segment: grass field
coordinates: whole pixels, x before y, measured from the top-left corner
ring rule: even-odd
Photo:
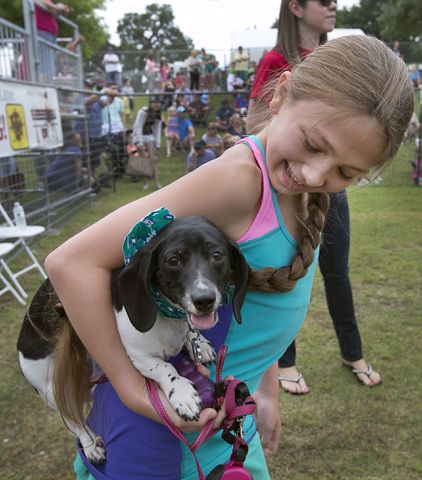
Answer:
[[[352,224],[352,243],[350,265],[356,308],[364,344],[365,356],[383,376],[383,386],[371,390],[359,385],[348,369],[342,366],[335,336],[327,311],[320,276],[317,274],[309,315],[298,339],[298,365],[312,390],[306,397],[295,397],[280,393],[283,433],[278,455],[269,461],[273,480],[288,479],[409,480],[422,478],[422,383],[420,369],[422,363],[421,336],[422,310],[422,190],[411,186],[409,160],[413,153],[413,146],[405,146],[400,152],[393,168],[386,173],[382,184],[349,192]],[[5,296],[0,298],[1,313],[0,360],[0,480],[65,480],[73,478],[71,466],[74,454],[74,441],[61,422],[57,414],[46,407],[20,375],[15,346],[24,311],[12,298]],[[115,208],[141,195],[141,184],[124,179],[118,182],[116,194],[106,190],[56,235],[43,238],[34,248],[41,259],[58,244]],[[165,184],[185,172],[185,160],[180,155],[169,160],[160,159],[161,184]],[[32,295],[41,282],[36,272],[23,277],[24,286]]]

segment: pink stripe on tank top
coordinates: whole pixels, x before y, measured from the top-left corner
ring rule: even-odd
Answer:
[[[266,165],[260,149],[252,139],[248,137],[245,137],[237,143],[246,143],[251,149],[258,165],[262,173],[262,184],[261,203],[257,214],[249,228],[243,236],[239,239],[237,243],[241,243],[258,238],[277,228],[279,224],[275,209],[273,203],[271,188]]]

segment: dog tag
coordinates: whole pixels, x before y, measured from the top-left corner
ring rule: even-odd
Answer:
[[[190,343],[192,350],[193,356],[193,360],[195,364],[199,364],[202,363],[202,354],[200,345],[198,341],[199,335],[198,331],[194,329],[191,329],[187,332],[186,337],[187,339]]]

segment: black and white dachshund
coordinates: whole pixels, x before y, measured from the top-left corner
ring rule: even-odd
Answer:
[[[138,251],[128,265],[113,272],[111,282],[112,300],[119,332],[124,346],[135,367],[145,376],[157,382],[178,414],[185,419],[192,420],[198,418],[202,405],[199,397],[191,382],[178,374],[174,367],[166,361],[186,347],[193,360],[192,344],[187,339],[188,330],[210,329],[218,320],[217,311],[228,285],[235,285],[232,301],[234,317],[241,324],[241,308],[248,286],[249,268],[238,247],[212,224],[201,217],[193,216],[176,219],[166,226],[142,248]],[[48,278],[36,293],[25,315],[17,344],[20,366],[24,376],[49,406],[59,410],[67,426],[79,439],[87,457],[92,463],[104,461],[104,449],[100,438],[95,435],[83,421],[90,401],[93,384],[102,373],[83,346],[72,327]],[[172,306],[185,311],[187,321],[163,317],[157,309],[156,295],[152,294],[152,288]],[[206,364],[215,361],[215,350],[199,332],[197,339],[201,349],[201,362]]]

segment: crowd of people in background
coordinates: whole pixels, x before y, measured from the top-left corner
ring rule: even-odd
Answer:
[[[145,79],[148,102],[147,106],[136,109],[136,93],[130,78],[124,76],[119,56],[110,45],[102,59],[104,74],[96,78],[86,77],[84,88],[91,93],[84,96],[85,112],[87,116],[87,135],[81,122],[76,121],[72,129],[79,135],[85,159],[89,144],[91,175],[95,182],[96,172],[103,159],[111,159],[113,174],[117,177],[123,174],[129,158],[134,154],[148,157],[152,166],[152,179],[157,189],[161,187],[158,176],[157,162],[162,136],[165,142],[165,155],[168,159],[178,151],[186,153],[186,171],[190,171],[219,155],[246,135],[244,122],[247,112],[249,93],[255,73],[256,62],[249,62],[249,55],[240,46],[235,54],[226,78],[226,87],[221,87],[221,78],[216,57],[205,50],[192,51],[186,60],[186,71],[180,70],[175,73],[165,56],[157,62],[154,54],[148,54],[145,63]],[[231,94],[222,96],[217,102],[210,102],[210,97],[217,88]],[[149,189],[149,179],[132,174],[131,178],[134,182],[143,181],[144,189]]]
[[[249,93],[253,90],[259,65],[274,52],[263,51],[258,63],[252,59],[249,52],[240,46],[232,53],[229,65],[222,68],[215,55],[203,48],[189,52],[184,61],[172,63],[164,56],[151,51],[146,54],[141,84],[137,86],[138,93],[142,90],[151,96],[148,106],[135,111],[135,90],[130,77],[123,74],[123,66],[118,54],[110,44],[102,57],[103,75],[97,79],[87,78],[84,87],[94,91],[84,100],[88,121],[88,139],[82,128],[75,128],[81,139],[82,146],[90,144],[91,171],[94,179],[104,151],[112,152],[113,175],[119,176],[124,172],[128,157],[127,130],[133,131],[131,138],[134,145],[144,155],[149,156],[153,166],[155,186],[160,187],[156,165],[162,132],[165,139],[165,157],[170,158],[176,150],[187,151],[187,171],[212,158],[212,153],[219,157],[224,148],[223,136],[239,139],[246,135],[244,120],[248,111]],[[62,4],[56,4],[51,0],[36,0],[35,7],[37,30],[40,37],[52,43],[57,43],[58,27],[55,14],[68,15],[70,6]],[[403,141],[417,140],[420,127],[418,118],[415,114]],[[409,77],[417,89],[422,81],[418,64],[409,64]],[[223,97],[218,108],[210,105],[210,95],[216,92],[229,92],[233,97]],[[57,59],[51,57],[55,50],[47,50],[41,64],[58,66]],[[67,47],[73,52],[83,40],[83,36],[70,41]],[[395,41],[391,49],[399,56],[403,58],[399,41]],[[196,129],[207,128],[205,135],[198,135]],[[144,188],[148,188],[148,182],[144,179]]]
[[[245,120],[248,110],[250,92],[256,83],[256,73],[263,60],[274,52],[265,50],[257,63],[252,59],[250,53],[240,46],[232,53],[229,65],[222,67],[214,54],[203,48],[187,53],[184,62],[171,63],[166,57],[151,51],[146,54],[143,71],[139,74],[142,81],[132,76],[132,72],[123,73],[123,63],[111,44],[101,58],[103,73],[86,78],[84,88],[91,93],[83,97],[87,122],[87,129],[81,121],[72,122],[70,132],[65,132],[66,144],[49,169],[57,176],[62,164],[71,161],[75,164],[72,175],[79,180],[71,181],[70,185],[85,185],[89,154],[90,178],[87,183],[95,184],[97,170],[104,158],[116,178],[124,173],[131,151],[149,157],[153,172],[152,178],[157,189],[161,186],[158,178],[157,161],[162,136],[165,144],[165,157],[170,158],[177,151],[186,152],[187,172],[220,155],[227,148],[246,135]],[[36,24],[39,37],[53,44],[57,43],[58,27],[56,15],[68,15],[70,6],[62,4],[56,4],[51,0],[36,0],[35,5]],[[53,50],[47,48],[41,59],[41,71],[46,73],[60,65]],[[405,136],[404,142],[418,140],[420,123],[415,113]],[[422,81],[418,64],[410,64],[409,77],[416,88],[420,88]],[[148,93],[148,106],[136,108],[136,93]],[[67,48],[74,52],[84,38],[79,36],[68,43]],[[396,40],[391,49],[402,58],[400,42]],[[210,95],[226,92],[218,101],[210,102]],[[61,182],[48,182],[53,190]],[[145,189],[149,188],[149,180],[143,179]],[[142,177],[132,176],[133,181],[141,181]],[[69,182],[64,186],[61,190],[69,188]],[[73,154],[66,152],[71,146]],[[416,171],[420,172],[420,166],[415,166]],[[76,148],[82,152],[76,155]],[[63,169],[61,176],[68,170]]]
[[[185,62],[185,69],[180,68],[176,71],[165,56],[159,58],[151,51],[145,58],[145,88],[148,95],[148,105],[136,110],[135,105],[136,93],[131,79],[123,75],[121,62],[111,46],[102,59],[105,77],[94,80],[87,78],[85,88],[92,90],[92,94],[84,99],[88,117],[91,170],[94,177],[104,151],[112,152],[119,159],[114,162],[114,173],[117,177],[124,173],[130,152],[149,157],[153,172],[152,179],[157,189],[161,187],[158,176],[157,161],[162,137],[164,145],[164,157],[169,158],[179,151],[186,154],[186,171],[191,171],[206,162],[220,155],[227,148],[246,135],[245,120],[248,110],[250,92],[254,85],[257,67],[270,52],[264,51],[259,62],[251,61],[247,52],[240,45],[232,57],[232,61],[222,76],[216,56],[203,49],[190,52]],[[409,75],[416,87],[419,83],[418,68],[409,68]],[[414,120],[405,139],[413,138],[419,127]],[[144,189],[149,189],[149,180],[133,174],[132,181],[143,181]],[[210,102],[210,95],[226,92],[216,102]],[[226,85],[221,85],[223,77]]]
[[[205,48],[198,50],[192,50],[183,61],[178,61],[171,63],[167,57],[151,51],[146,55],[142,71],[128,72],[127,76],[131,76],[136,79],[138,90],[151,94],[167,92],[223,91],[248,90],[252,89],[257,64],[240,45],[232,55],[232,59],[227,66],[222,66],[213,53],[207,52]],[[109,46],[101,61],[106,76],[105,81],[111,83],[116,83],[121,89],[124,80],[122,76],[122,64],[117,53]]]

